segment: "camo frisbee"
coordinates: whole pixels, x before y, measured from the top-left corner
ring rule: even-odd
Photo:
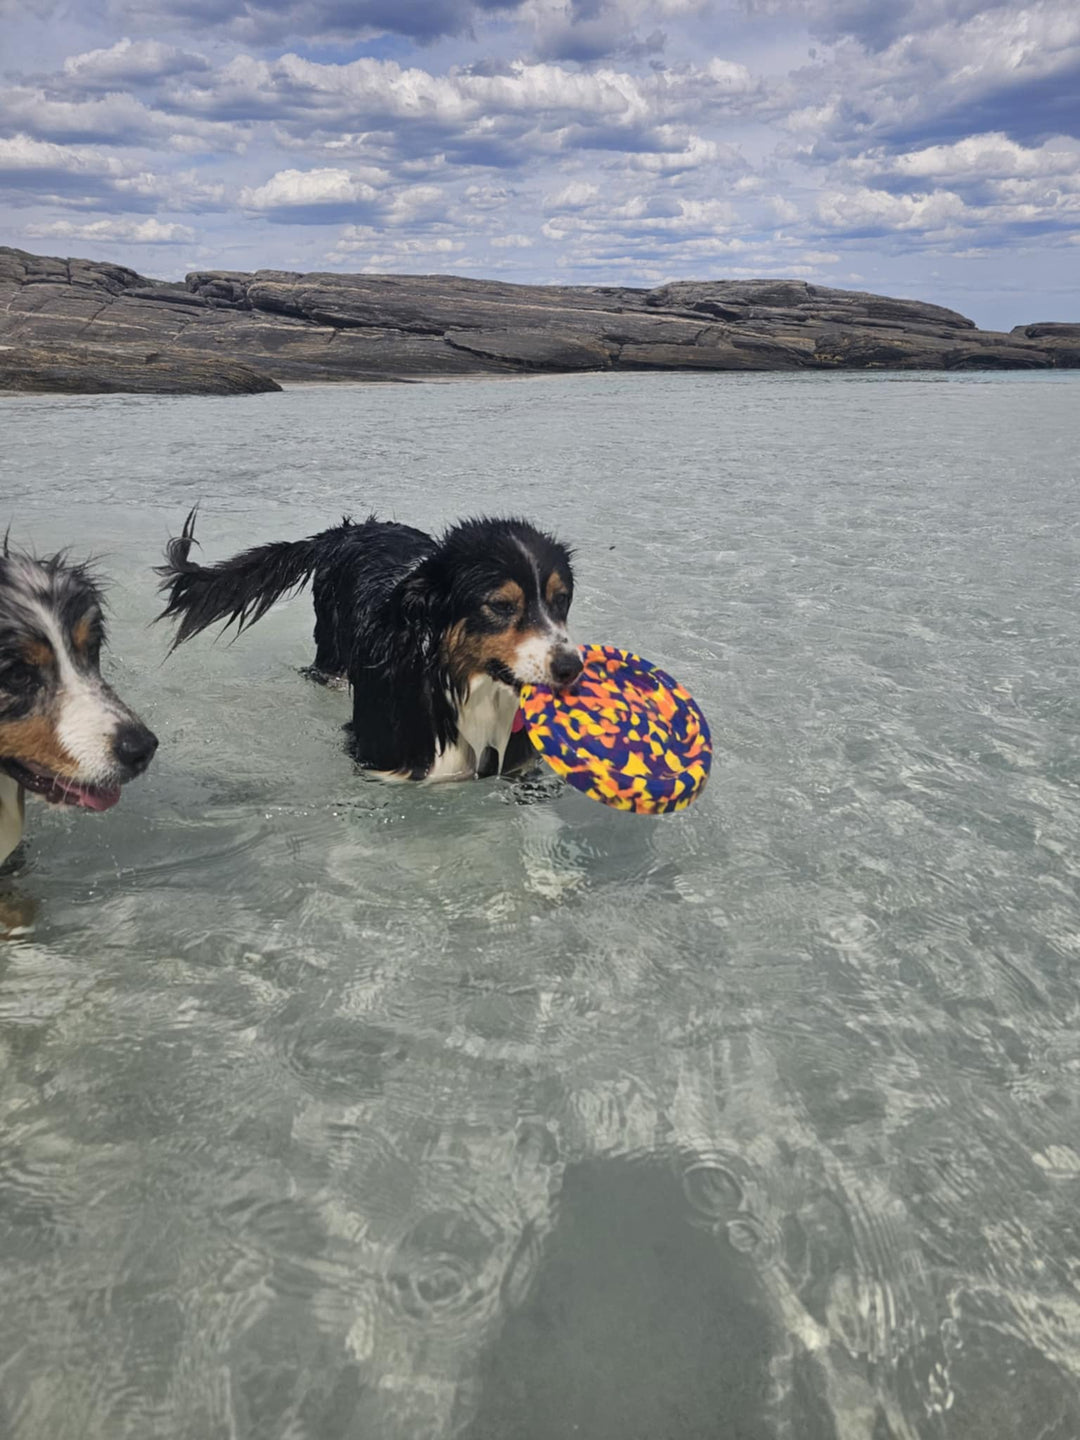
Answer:
[[[540,686],[524,686],[519,700],[529,740],[555,772],[589,797],[613,807],[645,814],[660,814],[684,809],[700,794],[708,777],[712,757],[711,736],[705,717],[688,692],[669,675],[634,654],[608,646],[589,646],[582,649],[583,673],[570,689],[562,693]]]

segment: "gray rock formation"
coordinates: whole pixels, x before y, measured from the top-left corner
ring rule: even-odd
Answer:
[[[404,380],[605,369],[712,370],[1049,368],[1080,366],[1080,326],[1047,324],[1018,327],[1008,334],[979,331],[969,319],[943,307],[784,280],[681,282],[655,288],[525,286],[444,276],[350,275],[272,271],[191,273],[183,283],[153,281],[114,264],[44,257],[0,247],[0,388],[169,390],[178,393],[232,393],[277,388],[275,381]]]
[[[1043,343],[1051,349],[1055,357],[1055,364],[1060,368],[1080,368],[1080,324],[1046,322],[1015,327],[1010,333],[1014,336],[1037,343]]]
[[[183,355],[131,347],[125,349],[72,343],[46,344],[19,343],[0,348],[0,392],[87,394],[112,392],[166,394],[241,395],[282,390],[278,383],[252,366],[213,356]]]

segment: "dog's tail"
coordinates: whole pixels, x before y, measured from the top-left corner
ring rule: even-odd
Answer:
[[[159,588],[167,597],[167,603],[158,618],[177,622],[172,649],[220,620],[224,631],[235,624],[237,634],[261,619],[278,599],[303,587],[326,554],[333,536],[339,539],[348,521],[338,528],[295,542],[277,542],[255,547],[211,565],[202,566],[189,559],[190,550],[195,543],[194,528],[198,506],[189,512],[180,536],[169,541],[166,550],[166,563],[155,572],[163,577]]]

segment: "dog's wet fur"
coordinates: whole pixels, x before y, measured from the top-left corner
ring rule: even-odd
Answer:
[[[146,770],[158,745],[156,737],[100,676],[100,657],[105,635],[101,585],[86,565],[71,562],[64,553],[41,559],[11,549],[5,539],[0,555],[0,862],[7,858],[22,838],[26,794],[37,795],[49,802],[97,810],[110,809],[120,798],[120,786]]]
[[[360,764],[385,779],[435,780],[471,778],[513,769],[529,751],[527,738],[512,732],[522,684],[565,688],[580,675],[583,662],[566,629],[574,584],[570,550],[553,537],[522,519],[469,518],[436,537],[409,526],[375,519],[341,524],[300,541],[265,544],[211,565],[191,561],[196,511],[190,512],[180,536],[170,542],[160,574],[167,603],[161,617],[175,622],[175,646],[217,622],[241,630],[259,620],[276,601],[312,581],[315,615],[315,658],[309,674],[327,681],[347,679],[353,694],[352,747]]]

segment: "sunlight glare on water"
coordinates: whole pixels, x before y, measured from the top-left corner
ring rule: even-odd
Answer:
[[[155,766],[103,817],[31,807],[27,847],[0,900],[26,926],[0,948],[0,1434],[13,1440],[678,1440],[1075,1440],[1080,1433],[1080,659],[1077,642],[1079,375],[594,376],[544,381],[299,389],[253,399],[19,398],[1,402],[0,517],[17,543],[97,554],[111,584],[110,678],[162,738]],[[524,513],[576,547],[575,635],[636,650],[674,673],[703,704],[716,746],[710,787],[686,814],[656,821],[607,811],[544,775],[436,789],[380,786],[357,775],[342,747],[347,695],[309,684],[311,600],[282,604],[233,646],[200,637],[167,661],[151,569],[195,500],[205,556],[314,532],[349,510],[434,528],[468,513]]]

